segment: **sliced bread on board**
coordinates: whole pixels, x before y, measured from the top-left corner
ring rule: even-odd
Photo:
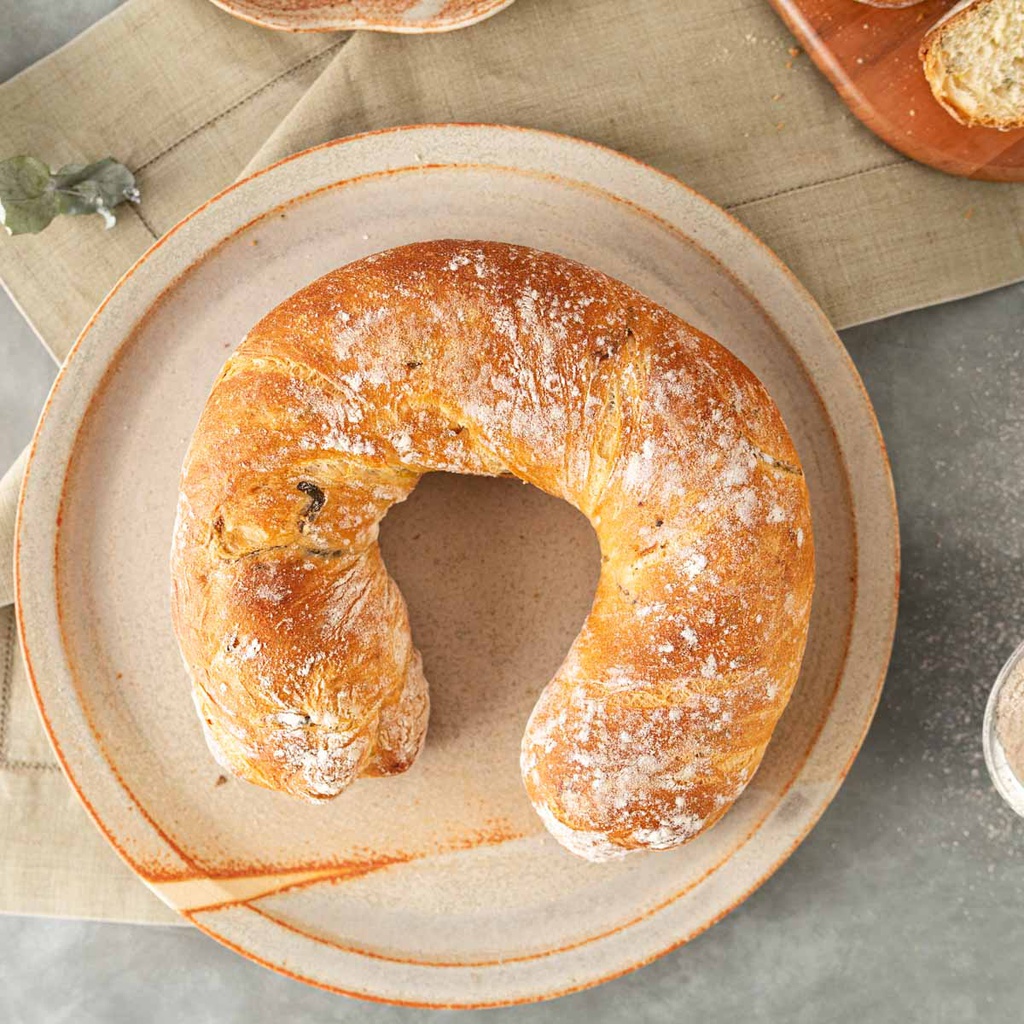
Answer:
[[[926,75],[935,98],[955,119],[968,126],[983,126],[1006,130],[1024,127],[1024,0],[963,0],[929,30],[923,41],[920,53]]]

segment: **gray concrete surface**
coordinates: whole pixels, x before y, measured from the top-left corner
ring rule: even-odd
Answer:
[[[838,1024],[1013,1022],[1024,1020],[1024,825],[1002,805],[988,781],[981,754],[980,729],[985,697],[998,669],[1024,632],[1024,285],[846,331],[843,336],[874,401],[892,458],[901,513],[904,560],[901,614],[893,660],[877,719],[843,789],[814,832],[766,885],[710,932],[647,968],[597,989],[538,1006],[460,1015],[461,1020],[553,1021]],[[271,1024],[314,1021],[409,1022],[455,1015],[377,1006],[317,992],[250,964],[193,930],[0,917],[0,1023],[228,1022]],[[10,304],[0,301],[0,466],[11,459],[29,436],[54,368]],[[34,56],[32,26],[43,26],[48,46],[71,24],[46,15],[58,7],[85,16],[114,7],[114,0],[49,5],[1,0],[0,15],[20,26],[13,42],[0,33],[0,72],[12,73],[23,54]]]

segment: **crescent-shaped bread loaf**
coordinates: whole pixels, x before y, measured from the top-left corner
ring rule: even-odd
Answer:
[[[429,471],[515,476],[573,504],[589,518],[599,538],[602,568],[591,613],[527,723],[520,762],[526,791],[549,831],[570,851],[593,860],[685,843],[720,819],[752,777],[795,684],[808,632],[814,565],[808,492],[795,450],[771,397],[751,372],[719,344],[621,282],[560,256],[508,244],[446,240],[414,244],[372,255],[322,277],[268,313],[227,361],[203,412],[184,465],[172,557],[174,623],[210,747],[224,767],[253,783],[313,800],[333,797],[358,778],[407,770],[423,744],[428,714],[427,688],[402,597],[383,564],[377,541],[379,520]]]

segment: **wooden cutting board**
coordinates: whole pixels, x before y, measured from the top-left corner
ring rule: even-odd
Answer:
[[[888,144],[915,160],[955,175],[999,181],[1024,181],[1024,129],[1005,132],[983,127],[968,128],[959,124],[936,102],[925,79],[918,53],[924,34],[951,7],[956,0],[932,0],[902,9],[874,8],[853,0],[769,0],[821,70],[826,74],[855,115]]]

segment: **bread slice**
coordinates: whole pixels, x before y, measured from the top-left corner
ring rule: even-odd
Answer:
[[[926,75],[935,98],[952,116],[965,125],[994,127],[1003,130],[1024,127],[1024,0],[963,0],[926,33],[920,52]]]

